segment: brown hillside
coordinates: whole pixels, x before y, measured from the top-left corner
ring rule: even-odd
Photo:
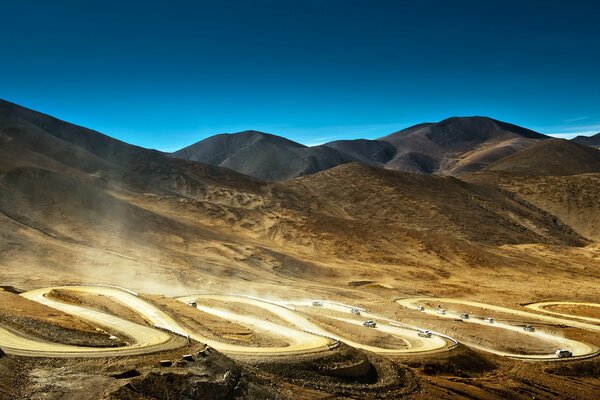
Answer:
[[[564,175],[574,175],[588,173],[600,172],[600,151],[589,147],[582,146],[566,140],[558,139],[544,141],[519,152],[504,158],[488,166],[485,170],[494,171],[503,171],[517,174],[537,176]]]
[[[581,235],[591,240],[600,241],[600,174],[588,174],[569,176],[522,176],[499,172],[485,172],[465,177],[471,181],[486,184],[492,184],[517,194],[528,202],[552,214],[568,225]]]

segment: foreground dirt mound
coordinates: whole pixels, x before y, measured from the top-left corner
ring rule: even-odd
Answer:
[[[282,399],[275,392],[263,385],[232,360],[225,356],[212,350],[204,350],[194,354],[191,359],[182,359],[176,362],[171,366],[156,367],[142,371],[135,370],[112,376],[117,378],[129,380],[125,385],[109,394],[106,398],[114,400],[131,399],[141,399],[164,400],[175,399],[198,400],[253,399]]]
[[[271,381],[277,381],[283,379],[289,383],[314,389],[322,392],[333,393],[340,397],[345,396],[367,399],[388,398],[395,398],[414,391],[417,386],[416,378],[409,370],[402,367],[387,358],[370,353],[363,352],[343,344],[334,351],[317,355],[308,355],[255,363],[255,371],[265,378]]]
[[[479,354],[463,346],[458,349],[447,356],[440,356],[436,358],[416,360],[407,363],[411,368],[420,368],[425,375],[447,375],[463,377],[474,377],[479,376],[484,373],[492,371],[496,369],[496,365]]]
[[[583,361],[574,363],[564,364],[559,366],[547,368],[546,372],[557,375],[577,377],[589,377],[593,378],[600,379],[600,360],[594,359],[595,360]]]

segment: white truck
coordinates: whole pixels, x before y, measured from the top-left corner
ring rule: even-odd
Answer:
[[[428,330],[419,330],[418,335],[419,337],[423,337],[428,338],[432,337],[432,332]]]
[[[366,327],[371,328],[375,328],[376,326],[376,322],[372,320],[368,320],[364,322],[363,321],[363,326]]]

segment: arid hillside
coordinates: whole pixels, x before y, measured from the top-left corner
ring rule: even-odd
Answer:
[[[0,103],[0,266],[5,303],[0,312],[4,326],[62,343],[115,344],[132,339],[125,336],[111,339],[107,332],[75,319],[65,328],[56,324],[63,316],[18,295],[19,291],[68,284],[115,284],[143,293],[137,300],[146,300],[187,326],[228,344],[241,342],[267,350],[283,340],[242,323],[253,316],[263,322],[293,325],[259,307],[205,299],[205,311],[242,313],[238,322],[208,314],[168,296],[197,294],[248,295],[267,299],[261,307],[273,306],[272,300],[301,300],[291,309],[306,311],[305,317],[346,339],[383,347],[408,347],[408,342],[362,325],[365,314],[347,322],[354,314],[301,304],[316,298],[361,306],[401,322],[437,330],[470,344],[457,347],[443,340],[444,351],[405,356],[385,356],[343,344],[327,351],[281,358],[228,357],[176,335],[174,341],[180,348],[130,357],[53,359],[0,354],[0,396],[31,398],[33,394],[51,393],[50,398],[133,398],[177,398],[191,388],[202,387],[216,397],[225,392],[233,398],[405,398],[418,399],[467,397],[501,399],[520,392],[523,397],[555,398],[567,394],[584,398],[595,391],[594,361],[576,361],[582,372],[504,358],[486,351],[553,352],[556,345],[502,330],[438,318],[399,305],[396,299],[417,296],[448,297],[510,307],[548,299],[559,299],[598,302],[597,288],[600,277],[600,198],[598,173],[581,173],[595,150],[568,143],[570,161],[560,169],[541,161],[544,147],[564,149],[563,141],[544,141],[525,132],[510,133],[495,130],[487,137],[456,136],[454,129],[437,131],[434,150],[463,148],[464,165],[479,163],[474,172],[458,177],[390,170],[383,160],[398,152],[388,142],[372,141],[336,144],[359,160],[293,179],[271,183],[226,168],[173,158],[163,153],[126,144],[109,137],[9,103]],[[106,296],[59,290],[48,293],[72,304],[103,306],[105,311],[145,324],[142,315]],[[527,165],[528,175],[482,168],[499,153],[508,154],[525,143],[529,148],[506,158],[514,165]],[[594,332],[541,323],[535,326],[550,333],[600,345]],[[416,338],[410,350],[432,343],[411,331]],[[165,371],[161,361],[178,360]],[[451,152],[442,152],[440,158],[449,163]],[[530,322],[509,317],[511,325]],[[473,314],[491,311],[473,308]],[[430,126],[415,127],[413,133]]]
[[[522,127],[485,117],[452,117],[434,124],[420,124],[380,138],[380,140],[393,144],[397,150],[396,155],[385,164],[387,168],[401,171],[455,175],[478,170],[495,161],[549,137]]]
[[[352,156],[325,146],[309,147],[278,136],[255,131],[246,131],[241,133],[215,135],[173,153],[173,157],[224,167],[251,176],[270,181],[282,180],[313,173],[355,160]]]
[[[465,177],[470,181],[493,185],[514,193],[528,202],[547,211],[568,225],[575,231],[590,240],[595,241],[600,241],[600,173],[562,176],[521,176],[513,174],[500,172],[484,172]]]
[[[559,139],[554,139],[539,143],[524,150],[511,155],[500,160],[486,167],[485,170],[492,171],[500,171],[509,172],[522,175],[539,176],[552,176],[573,175],[589,173],[596,173],[600,172],[600,150],[595,149],[577,144],[570,141]]]
[[[353,162],[295,180],[269,183],[222,168],[169,157],[163,153],[132,146],[109,137],[9,103],[1,103],[0,122],[2,166],[0,201],[3,266],[12,279],[23,282],[44,278],[19,276],[23,264],[36,271],[52,270],[57,280],[63,274],[75,280],[82,270],[95,279],[115,277],[115,269],[122,271],[123,279],[141,275],[148,281],[170,269],[173,273],[167,278],[176,288],[189,276],[209,277],[216,282],[226,278],[273,280],[297,278],[340,277],[345,283],[360,275],[380,275],[390,268],[408,266],[457,273],[466,267],[511,266],[537,261],[537,256],[526,252],[516,256],[521,246],[554,246],[568,254],[589,245],[595,239],[595,214],[586,218],[574,216],[594,212],[593,206],[584,201],[569,209],[569,217],[544,194],[544,201],[526,194],[517,187],[518,179],[493,185],[494,180],[469,183],[456,178],[394,171]],[[484,138],[458,137],[458,142],[515,136],[497,129]],[[571,183],[552,194],[560,199],[568,195]],[[525,138],[538,140],[535,133],[516,131]],[[451,139],[441,133],[433,139],[447,142]]]

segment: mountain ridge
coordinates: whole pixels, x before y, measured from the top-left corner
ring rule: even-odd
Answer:
[[[284,180],[306,175],[347,163],[357,161],[394,170],[431,174],[456,175],[481,169],[490,163],[529,146],[537,141],[549,139],[546,135],[512,124],[485,117],[475,116],[471,117],[451,117],[436,123],[420,123],[377,139],[337,140],[316,146],[308,147],[278,136],[255,131],[244,131],[239,133],[214,135],[173,153],[172,156],[229,168],[245,174],[268,180]]]
[[[571,140],[576,143],[587,146],[600,148],[600,133],[597,133],[597,134],[589,136],[585,136],[581,135],[577,136]]]

